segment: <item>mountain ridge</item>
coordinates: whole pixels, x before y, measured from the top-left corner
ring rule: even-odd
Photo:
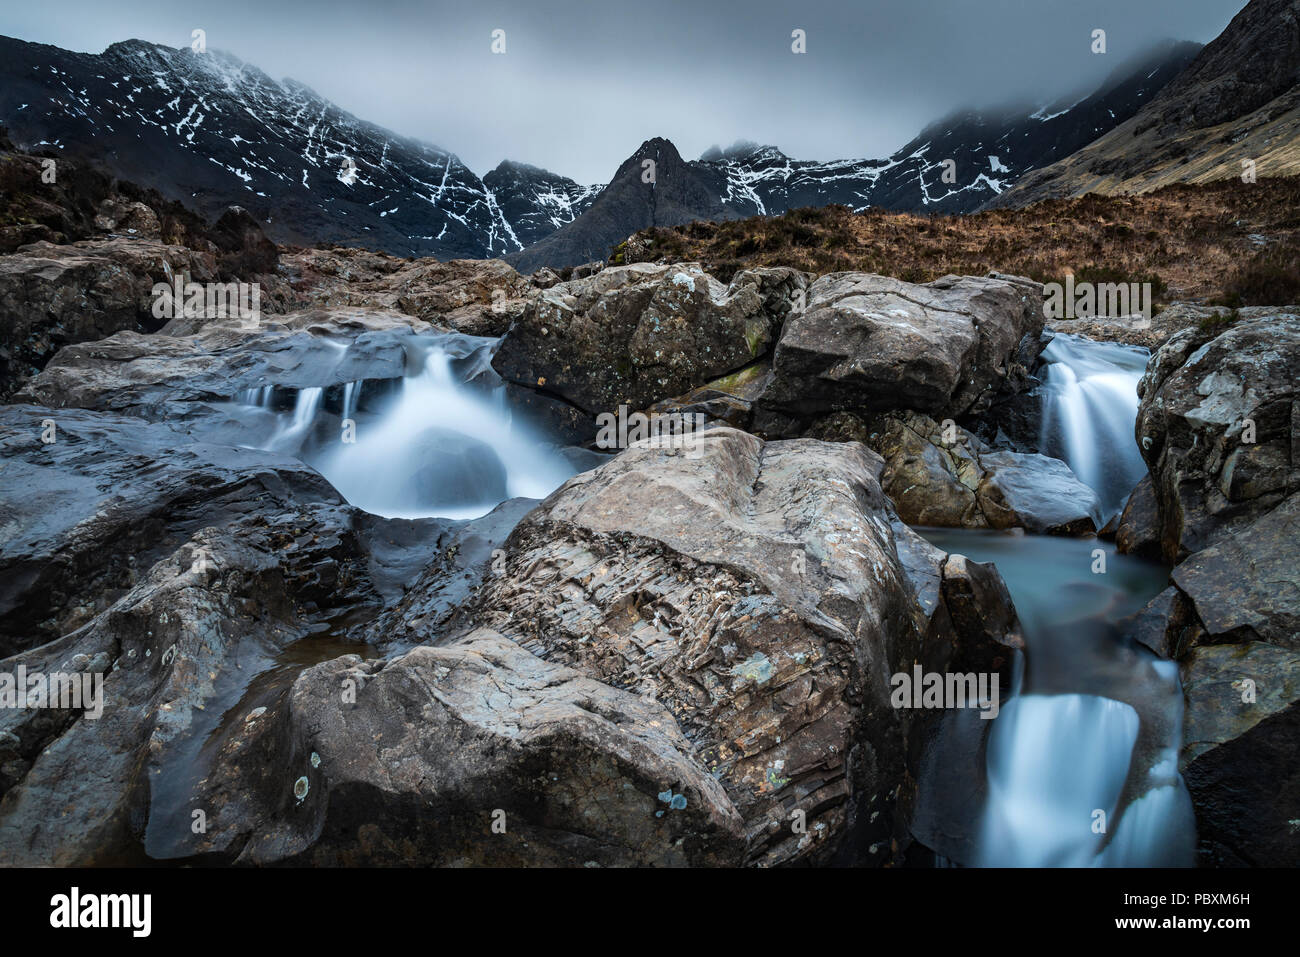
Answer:
[[[990,205],[1021,206],[1042,200],[1097,192],[1109,195],[1143,192],[1177,182],[1206,182],[1243,175],[1242,160],[1251,160],[1257,177],[1300,175],[1300,10],[1300,0],[1251,0],[1216,39],[1207,44],[1181,74],[1138,113],[1076,152],[1031,174]]]
[[[450,150],[391,132],[345,111],[294,79],[275,80],[256,67],[218,49],[198,53],[133,39],[112,44],[101,54],[84,54],[0,36],[0,116],[15,141],[28,148],[52,147],[92,159],[116,176],[147,185],[211,218],[233,202],[250,209],[274,239],[284,242],[349,242],[402,255],[436,255],[442,258],[489,258],[524,246],[517,234],[542,235],[553,220],[567,221],[583,209],[582,197],[592,189],[543,170],[534,181],[517,175],[510,185],[519,191],[497,195]],[[529,206],[529,193],[568,197],[545,208]]]

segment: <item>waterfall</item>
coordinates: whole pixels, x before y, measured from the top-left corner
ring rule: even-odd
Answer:
[[[1181,697],[1176,674],[1168,674],[1168,687],[1178,702],[1175,719],[1152,759],[1137,747],[1142,719],[1131,704],[1090,694],[1019,695],[1004,706],[990,734],[987,751],[988,799],[977,844],[979,865],[1025,867],[1059,866],[1143,867],[1193,864],[1195,823],[1189,795],[1177,771],[1177,755],[1181,742]],[[1167,714],[1157,716],[1162,728]],[[1126,786],[1135,796],[1125,797]]]
[[[1019,612],[1026,643],[1025,671],[989,731],[985,751],[987,795],[975,829],[971,864],[983,866],[1189,866],[1195,862],[1195,822],[1190,797],[1177,769],[1182,740],[1183,699],[1176,665],[1125,638],[1117,624],[1168,585],[1167,569],[1117,552],[1110,543],[958,530],[926,530],[926,537],[947,551],[997,563]],[[1098,494],[1105,519],[1117,513],[1147,470],[1133,435],[1138,406],[1137,386],[1148,360],[1147,350],[1057,334],[1043,352],[1041,451],[1065,460],[1078,477]],[[1105,574],[1092,573],[1097,548],[1105,553]]]
[[[280,426],[270,440],[267,447],[272,450],[292,452],[297,449],[313,425],[321,405],[324,392],[323,387],[308,387],[298,391],[292,413]]]
[[[1114,343],[1098,342],[1058,333],[1043,351],[1044,384],[1040,391],[1042,411],[1040,446],[1045,453],[1064,460],[1081,480],[1096,492],[1101,503],[1104,521],[1119,512],[1147,469],[1134,440],[1134,426],[1138,405],[1137,386],[1149,357],[1148,350]]]
[[[256,440],[255,447],[292,454],[311,464],[353,505],[385,517],[415,518],[422,517],[473,518],[484,514],[509,497],[543,498],[576,471],[551,440],[512,417],[504,387],[486,362],[493,340],[454,335],[419,338],[407,347],[407,372],[393,394],[374,398],[368,389],[363,403],[363,379],[343,382],[336,412],[326,410],[326,387],[314,386],[297,389],[291,412],[274,412],[272,385],[240,390],[233,401],[259,410],[264,424],[273,415],[269,437]]]
[[[310,461],[352,504],[388,517],[416,517],[432,514],[453,518],[476,517],[510,497],[545,497],[575,471],[566,460],[540,437],[512,420],[504,401],[504,389],[498,386],[485,394],[465,386],[452,371],[452,355],[436,346],[429,349],[416,373],[405,378],[398,395],[373,423],[358,423],[356,443],[332,443]]]
[[[1105,823],[1115,815],[1140,725],[1136,711],[1127,704],[1091,695],[1063,694],[1059,695],[1021,695],[1008,702],[996,720],[988,741],[987,760],[989,798],[983,831],[979,843],[981,866],[1087,866],[1101,850]]]

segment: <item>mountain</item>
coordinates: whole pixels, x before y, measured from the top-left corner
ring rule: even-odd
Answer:
[[[590,206],[602,187],[580,185],[570,179],[531,165],[509,161],[504,161],[482,178],[484,184],[495,197],[504,218],[511,224],[514,237],[524,247],[528,247],[573,220]]]
[[[1109,194],[1136,193],[1179,182],[1196,183],[1242,176],[1242,160],[1253,160],[1257,177],[1300,175],[1300,0],[1251,0],[1214,41],[1204,47],[1186,69],[1137,113],[1083,149],[1028,176],[996,201],[997,205],[1020,206],[1046,198],[1074,196],[1089,192]]]
[[[232,203],[245,207],[263,223],[269,235],[285,243],[344,242],[401,255],[481,259],[524,248],[582,211],[595,190],[537,168],[505,163],[483,180],[446,150],[397,135],[354,117],[293,80],[279,81],[219,50],[200,53],[133,40],[111,45],[103,54],[82,54],[0,36],[0,118],[20,147],[58,150],[90,158],[115,175],[152,188],[212,219]]]
[[[506,161],[480,179],[451,153],[359,120],[293,80],[277,81],[226,53],[172,48],[130,39],[94,56],[0,37],[0,117],[18,146],[89,157],[115,175],[144,185],[213,219],[232,203],[250,210],[272,238],[282,242],[351,244],[395,254],[445,259],[505,257],[522,271],[607,258],[613,247],[641,228],[777,214],[794,208],[838,204],[857,210],[872,206],[903,211],[965,213],[981,208],[1034,169],[1052,164],[1134,116],[1160,92],[1198,52],[1196,44],[1166,44],[1116,69],[1100,90],[1059,102],[980,111],[964,109],[932,125],[888,159],[795,160],[769,144],[739,143],[686,162],[667,139],[645,141],[604,187],[591,187],[524,163]],[[655,162],[654,182],[647,181],[645,161]]]
[[[859,210],[872,206],[908,212],[968,213],[977,210],[1012,186],[1024,174],[1076,151],[1139,111],[1199,53],[1201,45],[1170,41],[1118,66],[1096,91],[1055,102],[985,111],[962,110],[928,127],[888,159],[795,161],[774,146],[742,141],[725,150],[714,145],[696,161],[685,163],[669,140],[648,140],[623,165],[585,213],[544,239],[506,259],[525,273],[544,265],[559,268],[609,256],[609,250],[637,230],[655,226],[675,226],[698,220],[722,221],[760,215],[776,215],[795,208],[836,204]],[[642,182],[642,160],[655,157],[662,166],[655,186]],[[943,181],[949,168],[954,182]]]
[[[674,145],[666,139],[656,138],[644,142],[635,153],[622,163],[611,180],[579,217],[521,252],[505,257],[520,273],[529,273],[543,266],[559,268],[607,258],[612,247],[637,230],[654,226],[679,225],[696,220],[735,219],[747,214],[728,201],[725,176],[710,164],[685,162]]]

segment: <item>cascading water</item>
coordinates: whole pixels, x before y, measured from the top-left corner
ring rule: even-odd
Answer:
[[[968,863],[983,866],[1187,866],[1193,863],[1195,826],[1190,798],[1176,767],[1181,741],[1183,700],[1176,666],[1124,636],[1117,625],[1167,585],[1166,569],[1116,552],[1113,546],[1099,541],[943,529],[923,532],[939,548],[998,564],[1019,613],[1026,642],[1025,666],[988,734],[985,765],[987,794]],[[1134,438],[1138,382],[1146,364],[1145,350],[1057,335],[1044,352],[1043,451],[1064,458],[1080,478],[1097,492],[1108,514],[1115,514],[1146,471]]]
[[[273,422],[256,447],[293,454],[315,467],[350,503],[375,514],[397,518],[442,517],[459,519],[479,517],[511,497],[543,498],[575,472],[574,466],[547,439],[510,415],[503,387],[485,360],[493,340],[461,336],[422,337],[407,346],[407,372],[393,393],[365,400],[366,381],[343,382],[335,412],[325,412],[325,387],[297,389],[291,411],[275,411],[275,391],[270,385],[241,391],[235,400],[273,417]],[[468,362],[470,383],[455,367]]]
[[[1134,427],[1138,404],[1137,386],[1149,357],[1148,350],[1115,343],[1096,342],[1058,333],[1043,351],[1044,383],[1040,390],[1042,413],[1040,445],[1044,453],[1064,460],[1074,473],[1098,494],[1105,519],[1121,510],[1128,496],[1147,471],[1135,444]]]
[[[477,517],[510,497],[545,497],[575,471],[563,457],[511,419],[500,387],[485,396],[470,390],[453,375],[450,354],[435,346],[429,350],[418,373],[403,380],[400,393],[375,423],[360,431],[356,443],[337,443],[309,461],[352,503],[371,512],[390,517],[416,517],[432,514],[453,518]]]

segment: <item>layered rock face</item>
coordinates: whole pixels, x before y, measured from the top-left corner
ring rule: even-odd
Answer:
[[[1173,336],[1153,358],[1140,387],[1142,398],[1136,432],[1151,469],[1151,484],[1138,489],[1125,512],[1117,542],[1128,550],[1159,547],[1167,560],[1176,561],[1171,586],[1144,613],[1143,640],[1180,661],[1187,700],[1183,772],[1196,803],[1203,861],[1214,864],[1295,865],[1300,859],[1293,814],[1300,797],[1300,685],[1295,681],[1300,664],[1300,583],[1294,546],[1300,535],[1300,421],[1295,370],[1300,364],[1300,322],[1281,316],[1238,322],[1216,336],[1191,329]]]
[[[636,410],[743,367],[770,351],[808,279],[791,269],[764,269],[742,272],[726,287],[693,264],[670,266],[639,264],[606,268],[593,275],[553,285],[527,304],[520,319],[504,338],[493,363],[504,379],[561,399],[593,417],[625,405]]]
[[[836,273],[818,278],[808,289],[806,308],[789,318],[773,357],[774,376],[755,406],[755,427],[769,434],[788,434],[809,420],[837,411],[869,414],[904,408],[940,418],[975,414],[989,407],[1000,390],[1023,372],[1021,342],[1037,343],[1043,324],[1041,285],[1012,277],[947,277],[922,286],[861,273]]]
[[[1160,512],[1162,550],[1167,560],[1175,562],[1205,547],[1219,532],[1243,528],[1300,487],[1300,438],[1300,392],[1295,373],[1300,347],[1300,320],[1284,317],[1239,322],[1214,339],[1194,329],[1175,335],[1154,357],[1138,389],[1142,400],[1137,425],[1138,440],[1152,473]]]

